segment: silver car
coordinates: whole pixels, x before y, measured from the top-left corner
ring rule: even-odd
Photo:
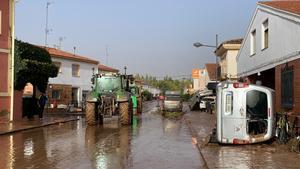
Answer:
[[[165,95],[165,97],[163,105],[163,110],[166,111],[182,111],[182,100],[180,94],[180,92],[174,91],[167,91]]]

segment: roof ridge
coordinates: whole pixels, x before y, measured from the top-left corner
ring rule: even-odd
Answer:
[[[300,15],[300,1],[298,0],[288,0],[284,1],[260,1],[256,4],[263,6],[265,6],[273,8],[277,10],[280,10],[285,12],[294,14],[299,15]]]
[[[99,64],[99,61],[95,60],[97,59],[88,58],[90,57],[74,54],[71,53],[60,49],[49,47],[45,47],[45,48],[50,54],[50,55],[63,58],[66,59],[72,60],[76,60],[90,63]]]

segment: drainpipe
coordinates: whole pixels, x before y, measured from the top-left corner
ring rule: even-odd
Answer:
[[[15,43],[15,27],[14,29],[15,25],[15,2],[14,0],[10,0],[10,12],[11,36],[11,79],[10,94],[11,98],[10,105],[10,121],[13,121],[14,107],[14,61]]]

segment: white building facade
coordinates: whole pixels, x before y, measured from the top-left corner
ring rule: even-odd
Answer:
[[[71,54],[57,49],[51,48],[47,48],[51,56],[53,63],[59,68],[59,72],[57,77],[49,79],[48,92],[50,103],[54,104],[73,104],[76,106],[80,107],[82,102],[86,98],[87,94],[91,91],[92,83],[91,85],[91,80],[93,73],[98,73],[98,66],[99,62],[95,60],[89,59],[89,58]]]
[[[237,58],[238,72],[238,76],[241,80],[269,87],[275,90],[275,111],[278,112],[285,111],[300,115],[300,87],[300,34],[300,1],[270,1],[268,2],[259,2],[253,17],[251,21]]]

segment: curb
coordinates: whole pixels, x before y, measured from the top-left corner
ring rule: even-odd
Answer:
[[[61,123],[65,123],[73,121],[76,121],[80,119],[78,118],[74,119],[66,120],[64,120],[52,122],[45,124],[34,126],[27,127],[19,129],[17,129],[5,132],[0,132],[0,135],[6,135],[16,133],[21,131],[25,131],[27,130],[39,128],[48,126],[53,125],[55,125]]]
[[[191,122],[185,117],[183,117],[184,120],[188,127],[193,138],[196,138],[197,141],[196,144],[195,144],[200,154],[201,158],[202,158],[204,163],[203,167],[208,168],[206,169],[210,168],[208,167],[206,159],[205,159],[203,154],[201,150],[201,148],[202,148],[204,147],[200,145],[198,139],[198,135],[195,131],[195,130],[192,126]]]

